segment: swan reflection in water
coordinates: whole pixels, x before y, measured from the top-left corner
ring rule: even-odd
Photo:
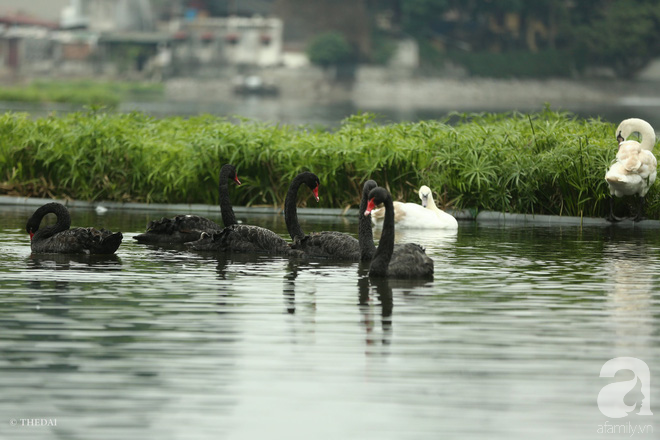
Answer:
[[[617,347],[628,352],[637,352],[641,355],[649,350],[652,345],[654,331],[652,310],[653,298],[653,277],[656,271],[654,264],[648,253],[648,244],[643,241],[627,242],[617,240],[606,244],[604,249],[607,271],[613,282],[610,290],[607,294],[607,302],[615,332],[613,336]]]
[[[427,254],[432,255],[438,251],[442,251],[443,256],[446,255],[446,250],[454,250],[459,230],[445,230],[439,229],[435,230],[411,229],[395,229],[395,244],[402,243],[418,243],[426,249]],[[378,229],[374,229],[374,239],[379,239],[382,231]]]
[[[202,256],[203,259],[207,259],[216,262],[216,267],[217,279],[219,280],[220,294],[217,305],[221,307],[217,310],[219,314],[229,313],[230,309],[228,308],[236,299],[237,292],[234,285],[243,275],[252,273],[250,268],[260,265],[260,263],[268,260],[268,258],[262,255],[252,254],[221,252],[213,253],[195,251],[195,253]]]
[[[303,259],[289,259],[286,268],[286,272],[284,277],[283,292],[286,305],[286,309],[289,314],[295,314],[296,310],[296,285],[298,276],[303,273],[307,272],[315,277],[328,277],[338,274],[337,270],[342,271],[354,266],[356,262],[329,260],[319,260],[311,261]],[[313,279],[304,283],[304,288],[312,299],[312,308],[316,309],[316,303],[314,297],[318,286],[324,287],[323,280]],[[327,290],[321,289],[322,292],[328,293]]]
[[[67,270],[73,269],[82,270],[105,271],[121,270],[122,261],[120,257],[115,254],[66,254],[46,253],[44,254],[31,254],[27,259],[26,265],[28,269],[44,269]]]
[[[370,279],[368,275],[369,271],[369,262],[361,262],[358,269],[358,283],[359,307],[362,314],[362,323],[365,328],[367,345],[375,345],[377,340],[377,336],[374,330],[374,326],[373,309],[370,304],[371,296],[371,288],[373,287],[380,304],[381,328],[382,332],[381,341],[383,345],[389,345],[391,341],[392,325],[393,299],[392,290],[390,282],[387,278],[378,278]]]

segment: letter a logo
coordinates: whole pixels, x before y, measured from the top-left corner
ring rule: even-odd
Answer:
[[[631,357],[618,357],[607,361],[603,366],[600,373],[600,377],[614,377],[616,372],[620,370],[630,370],[634,373],[635,377],[631,380],[612,383],[602,388],[598,395],[597,401],[599,409],[604,415],[610,418],[620,418],[628,416],[629,413],[635,409],[636,404],[630,405],[626,405],[623,398],[634,388],[638,380],[641,382],[641,392],[643,397],[638,415],[652,415],[650,404],[651,397],[650,388],[650,371],[648,365],[643,361],[639,359]]]

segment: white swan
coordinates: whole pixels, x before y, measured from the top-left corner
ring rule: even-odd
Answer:
[[[641,220],[643,216],[644,197],[656,179],[657,173],[657,161],[652,152],[656,139],[654,128],[647,122],[637,118],[623,120],[616,131],[619,148],[615,162],[606,173],[605,177],[610,189],[611,197],[621,197],[635,194],[639,196],[639,202],[638,211],[634,219]],[[641,143],[634,140],[626,140],[632,133],[639,133],[642,139]],[[613,213],[613,199],[611,199],[609,221],[619,220]]]
[[[419,189],[419,194],[422,204],[394,202],[395,223],[398,228],[423,229],[458,229],[458,224],[455,218],[437,207],[434,202],[431,189],[425,185]],[[384,207],[371,212],[372,222],[377,226],[382,226],[385,212]]]

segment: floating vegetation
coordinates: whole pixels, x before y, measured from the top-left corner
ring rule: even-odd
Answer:
[[[39,103],[52,102],[91,105],[100,105],[113,108],[118,106],[122,101],[130,98],[145,99],[160,99],[164,93],[164,86],[159,83],[121,82],[105,82],[88,80],[68,81],[53,81],[39,80],[23,86],[5,87],[0,87],[0,101],[35,102]]]
[[[320,207],[343,207],[357,204],[362,182],[370,177],[389,189],[396,198],[415,202],[419,186],[426,183],[438,193],[437,200],[444,207],[524,213],[587,216],[604,216],[608,208],[609,191],[603,177],[617,151],[613,124],[598,120],[584,120],[573,115],[549,110],[531,114],[453,114],[443,120],[381,125],[371,113],[349,116],[336,131],[327,131],[306,127],[276,126],[245,120],[238,123],[207,115],[189,118],[174,117],[158,119],[140,113],[117,114],[96,110],[35,119],[19,112],[0,115],[0,193],[60,197],[75,199],[175,203],[217,203],[218,174],[222,163],[234,163],[244,184],[232,191],[233,203],[247,205],[282,205],[290,180],[302,170],[313,170],[322,180]],[[649,217],[659,218],[660,202],[655,185],[647,196]]]

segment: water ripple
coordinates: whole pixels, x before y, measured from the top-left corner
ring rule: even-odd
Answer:
[[[30,256],[29,242],[21,226],[25,215],[6,214],[0,241],[0,386],[2,390],[0,432],[16,439],[67,438],[256,438],[260,437],[393,439],[470,438],[600,438],[596,428],[606,420],[595,405],[598,391],[609,382],[598,374],[604,362],[616,356],[635,356],[645,361],[656,378],[660,361],[660,251],[660,238],[651,231],[532,227],[481,227],[466,222],[454,233],[399,232],[397,240],[423,243],[435,264],[435,281],[370,283],[359,263],[295,262],[279,257],[213,255],[138,245],[130,239],[143,228],[145,214],[122,213],[116,224],[132,227],[115,257]],[[57,427],[11,427],[9,419],[57,418]],[[94,213],[80,213],[73,224],[94,222]],[[281,221],[264,220],[285,236]],[[308,230],[329,228],[308,220]],[[354,222],[341,226],[353,232]]]

